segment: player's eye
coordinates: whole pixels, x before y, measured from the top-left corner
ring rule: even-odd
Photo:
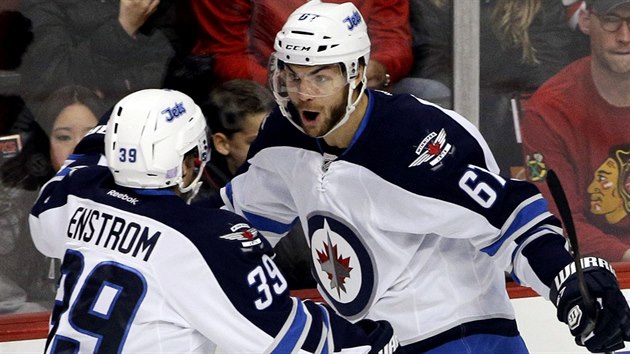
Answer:
[[[290,83],[294,84],[299,82],[300,81],[300,77],[296,74],[291,72],[287,74],[287,82]]]

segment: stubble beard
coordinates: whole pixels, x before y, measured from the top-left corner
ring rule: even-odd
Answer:
[[[323,123],[320,129],[317,129],[317,131],[312,131],[310,132],[306,130],[308,135],[312,137],[321,137],[325,135],[331,131],[344,117],[346,113],[347,101],[348,93],[347,89],[346,89],[341,101],[336,103],[331,109],[329,117]]]

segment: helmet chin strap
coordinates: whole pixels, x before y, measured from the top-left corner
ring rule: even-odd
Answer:
[[[348,97],[347,101],[346,112],[343,118],[333,127],[327,132],[319,137],[325,137],[334,131],[342,125],[346,123],[350,116],[355,110],[364,93],[367,82],[366,72],[364,69],[361,79],[358,83],[352,82],[348,85]],[[357,98],[352,103],[352,96],[355,90],[360,84],[361,89]]]
[[[203,183],[200,179],[201,179],[206,163],[206,161],[202,161],[198,171],[197,175],[193,181],[187,186],[183,187],[183,179],[181,179],[178,185],[179,192],[183,195],[187,194],[185,199],[187,204],[190,204],[199,191],[200,188]]]

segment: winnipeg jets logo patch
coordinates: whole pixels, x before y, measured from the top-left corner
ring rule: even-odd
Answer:
[[[373,296],[375,281],[373,262],[369,252],[354,229],[344,221],[336,219],[326,212],[324,215],[309,215],[308,226],[311,249],[312,263],[315,279],[319,284],[321,293],[338,312],[350,318],[359,317],[366,311]]]
[[[328,233],[327,236],[327,240],[322,241],[321,250],[316,247],[317,259],[319,263],[321,271],[325,272],[329,280],[330,289],[337,293],[337,297],[341,298],[341,293],[348,293],[345,285],[346,279],[350,279],[350,272],[354,269],[350,265],[350,257],[344,257],[339,251],[339,245],[332,242]],[[326,222],[324,227],[328,232],[330,231]]]
[[[453,146],[446,141],[446,133],[444,129],[441,129],[439,133],[431,132],[428,136],[424,138],[415,151],[418,156],[408,167],[415,167],[427,162],[433,167],[437,165],[449,152]]]
[[[346,302],[356,298],[361,287],[361,275],[362,271],[361,267],[358,263],[357,254],[351,245],[340,235],[336,231],[332,230],[328,220],[324,219],[320,229],[314,232],[312,240],[312,248],[313,258],[317,272],[316,272],[323,286],[334,299],[341,302]]]
[[[228,240],[241,241],[242,247],[249,247],[257,245],[262,242],[260,238],[258,238],[258,231],[253,228],[247,228],[247,229],[220,236],[220,238]]]

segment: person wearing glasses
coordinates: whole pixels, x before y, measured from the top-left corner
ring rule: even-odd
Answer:
[[[581,31],[590,37],[590,55],[572,63],[542,85],[526,104],[524,117],[521,123],[525,164],[530,167],[528,177],[537,184],[545,197],[550,195],[543,177],[549,169],[555,170],[564,184],[569,202],[573,210],[578,237],[584,254],[601,257],[613,262],[630,261],[630,204],[624,202],[621,193],[630,191],[630,179],[622,164],[612,165],[608,163],[610,150],[614,148],[613,155],[624,156],[629,152],[617,147],[628,146],[630,137],[630,0],[587,0],[578,17],[578,24]],[[624,188],[613,188],[605,181],[613,180],[612,175],[603,176],[599,171],[610,171],[617,176],[625,176],[624,180],[615,179],[614,184]],[[622,217],[611,217],[606,209],[623,210]],[[607,195],[607,190],[612,194],[605,200],[600,196]],[[609,201],[617,201],[617,206],[610,206]],[[600,176],[595,182],[592,176]]]

